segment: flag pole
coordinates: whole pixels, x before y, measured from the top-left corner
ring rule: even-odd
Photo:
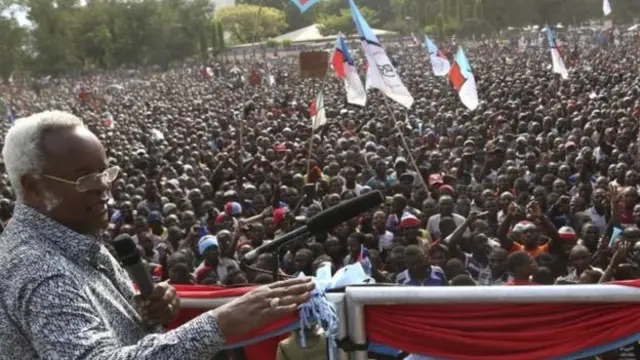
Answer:
[[[241,102],[242,106],[236,120],[236,124],[238,127],[237,142],[237,146],[234,146],[235,150],[235,157],[237,162],[236,189],[240,189],[242,186],[244,163],[244,154],[245,156],[244,147],[244,123],[247,113],[246,114],[247,100],[247,91],[245,91]],[[251,61],[252,63],[250,67],[253,71],[255,64],[257,57],[255,50],[255,42],[260,22],[260,15],[262,11],[264,0],[260,0],[258,9],[254,21],[251,39],[251,48],[252,52]]]
[[[395,117],[393,109],[392,109],[386,96],[383,96],[385,106],[390,114],[392,119],[394,123],[394,126],[397,130],[399,132],[402,143],[408,155],[409,160],[414,168],[421,182],[428,194],[429,190],[427,185],[415,161],[410,148],[408,145],[402,130],[398,125],[397,119]]]
[[[310,178],[311,165],[311,161],[313,149],[313,138],[314,132],[313,125],[317,120],[320,109],[318,109],[312,121],[311,128],[311,135],[309,139],[309,144],[307,162],[307,182],[309,182]],[[321,83],[319,93],[323,94],[324,89],[326,84],[329,73],[328,66]],[[316,93],[316,96],[313,101],[315,102],[318,93]],[[323,108],[324,106],[324,98],[323,100]],[[328,126],[328,123],[323,126]]]

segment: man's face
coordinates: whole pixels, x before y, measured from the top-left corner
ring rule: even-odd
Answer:
[[[405,263],[406,267],[409,271],[416,272],[420,270],[423,266],[427,264],[426,259],[424,256],[420,255],[415,255],[411,254],[413,255],[405,256]]]
[[[25,200],[34,203],[45,215],[79,233],[84,234],[92,234],[105,228],[108,224],[107,203],[109,199],[108,191],[110,185],[97,175],[105,171],[107,167],[107,162],[104,150],[97,137],[86,128],[78,127],[72,130],[59,131],[49,134],[44,140],[43,147],[46,154],[43,172],[44,176],[37,179],[31,176],[22,179],[25,190]],[[92,179],[81,193],[76,185],[67,182],[74,182],[83,177]],[[64,180],[56,180],[51,177]]]
[[[489,255],[489,265],[491,269],[494,274],[499,274],[505,271],[507,264],[507,252],[495,251]]]
[[[439,205],[440,214],[443,215],[447,216],[451,214],[452,214],[454,205],[452,199],[447,197],[441,199]]]

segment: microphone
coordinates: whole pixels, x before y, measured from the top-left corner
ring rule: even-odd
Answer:
[[[131,236],[128,234],[124,233],[117,236],[113,241],[112,245],[116,252],[119,259],[133,280],[139,287],[141,297],[145,299],[149,297],[153,291],[154,285],[147,269],[143,263],[137,247]]]
[[[260,254],[275,252],[281,246],[300,237],[316,233],[326,229],[330,229],[354,217],[375,207],[384,202],[385,198],[380,191],[373,191],[349,200],[329,209],[323,211],[308,220],[307,224],[292,231],[284,235],[245,254],[241,262],[245,264],[251,263],[257,259]]]

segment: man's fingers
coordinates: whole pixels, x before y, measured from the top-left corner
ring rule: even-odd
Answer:
[[[273,313],[274,314],[276,318],[280,317],[283,315],[289,314],[294,312],[297,311],[298,305],[296,304],[292,304],[290,305],[282,306],[278,306],[278,307],[274,309],[270,309],[271,313],[269,314]]]
[[[150,315],[156,313],[163,313],[168,311],[168,306],[169,302],[163,299],[161,300],[152,302],[147,306],[143,309],[147,312],[146,313]]]
[[[297,295],[291,295],[281,298],[279,305],[284,306],[294,305],[297,306],[305,302],[310,299],[312,293],[308,292],[303,294]]]
[[[274,289],[292,286],[294,285],[308,283],[312,281],[312,279],[310,278],[297,278],[293,279],[290,279],[282,281],[279,281],[269,285],[267,286],[271,289]]]
[[[267,298],[281,298],[287,296],[292,296],[301,295],[309,292],[314,289],[315,285],[313,282],[309,282],[287,287],[288,288],[279,288],[270,290],[266,295]]]
[[[161,311],[166,310],[167,304],[170,303],[175,296],[175,292],[172,288],[164,286],[156,286],[153,291],[151,295],[147,300],[147,305],[143,305],[149,313],[157,311]]]

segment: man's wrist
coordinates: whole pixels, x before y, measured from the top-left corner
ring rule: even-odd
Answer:
[[[231,327],[232,325],[231,320],[228,315],[229,313],[224,305],[209,311],[208,314],[215,323],[218,328],[220,334],[222,339],[223,343],[225,343],[231,331],[232,333]]]

